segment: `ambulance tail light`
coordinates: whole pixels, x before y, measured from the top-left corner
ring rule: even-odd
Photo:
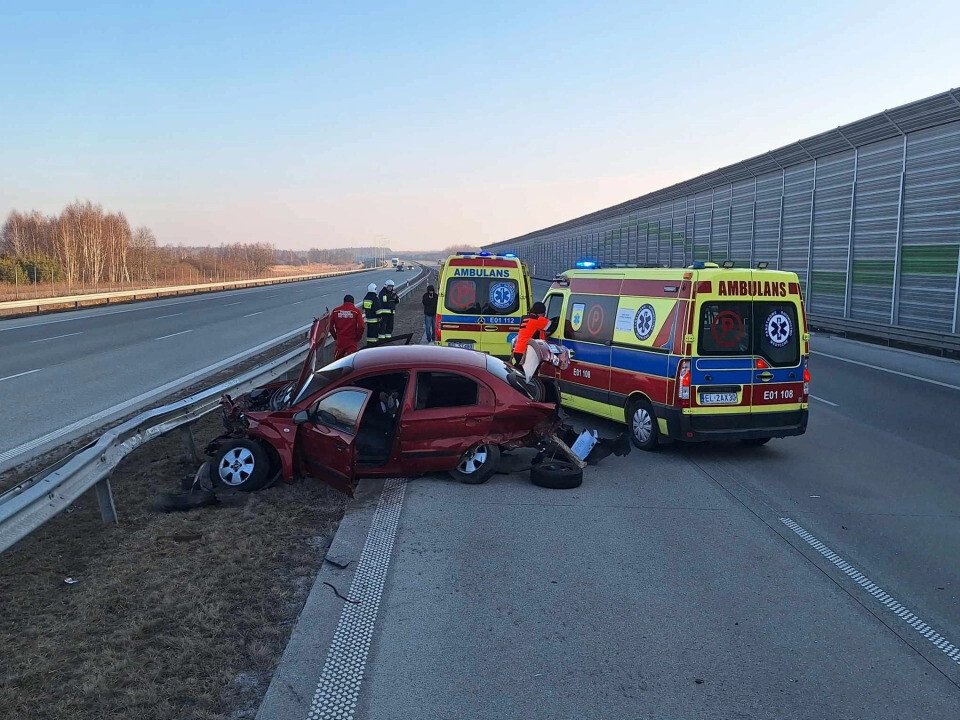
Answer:
[[[769,369],[769,364],[762,358],[757,358],[755,361],[755,369]]]
[[[435,315],[435,338],[438,345],[441,339],[441,319],[440,315]]]
[[[804,359],[803,376],[803,392],[804,396],[809,396],[809,385],[811,377],[808,365],[808,360]]]
[[[691,380],[690,361],[685,360],[680,363],[678,378],[678,397],[682,400],[690,400]]]

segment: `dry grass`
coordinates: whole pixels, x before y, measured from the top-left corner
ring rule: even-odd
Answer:
[[[0,718],[99,720],[103,718],[234,720],[253,717],[346,506],[346,498],[317,481],[306,480],[249,494],[219,491],[222,504],[187,513],[161,514],[151,508],[160,492],[176,491],[182,478],[192,477],[196,465],[183,459],[179,439],[174,434],[145,445],[127,458],[112,478],[121,525],[109,527],[102,525],[92,494],[0,557]],[[418,293],[402,303],[395,332],[422,331]],[[219,432],[219,419],[213,415],[197,423],[194,433],[200,447]]]

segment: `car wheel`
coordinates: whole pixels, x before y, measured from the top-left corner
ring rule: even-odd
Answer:
[[[213,483],[218,486],[247,492],[261,489],[270,478],[270,465],[269,458],[264,448],[257,442],[242,439],[227,441],[221,445],[210,465],[210,477]]]
[[[626,421],[629,428],[631,441],[637,448],[647,451],[656,451],[659,447],[659,432],[657,419],[650,403],[645,398],[639,398],[628,404],[626,412]]]
[[[530,475],[532,483],[537,486],[552,489],[574,489],[582,484],[583,470],[570,462],[557,460],[548,460],[531,467]]]
[[[745,439],[741,441],[744,445],[751,446],[762,446],[768,443],[772,439],[769,437],[764,438],[757,438]]]
[[[449,471],[450,475],[461,482],[468,484],[480,484],[487,481],[496,471],[499,465],[500,457],[500,450],[498,446],[487,444],[480,444],[475,446],[462,455],[456,469]]]

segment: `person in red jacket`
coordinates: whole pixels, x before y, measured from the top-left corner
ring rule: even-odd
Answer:
[[[348,294],[344,298],[343,304],[333,310],[331,314],[330,333],[335,340],[335,354],[334,359],[339,359],[353,353],[357,352],[359,341],[363,336],[365,325],[363,312],[355,306],[353,296]]]
[[[519,368],[522,364],[524,355],[529,341],[533,339],[546,339],[546,330],[551,322],[545,316],[546,308],[542,302],[535,302],[531,307],[530,313],[523,316],[513,349],[513,355],[514,365]]]

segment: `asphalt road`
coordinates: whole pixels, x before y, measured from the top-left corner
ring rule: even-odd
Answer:
[[[68,424],[90,416],[309,323],[314,316],[341,303],[344,293],[352,293],[359,303],[369,282],[383,283],[388,277],[400,282],[414,275],[385,270],[302,282],[105,307],[43,316],[0,321],[0,395],[4,409],[0,416],[0,452],[9,451]]]
[[[813,340],[810,432],[756,449],[733,444],[667,446],[657,453],[634,452],[587,469],[583,487],[566,493],[531,487],[525,473],[496,476],[484,486],[463,486],[438,476],[414,480],[381,494],[381,483],[365,483],[361,500],[343,522],[331,554],[345,569],[325,564],[258,718],[335,717],[339,708],[356,707],[356,718],[666,718],[955,719],[960,716],[960,453],[960,363],[816,335]],[[360,605],[342,605],[324,581],[361,600]],[[617,427],[580,414],[576,421],[612,434]]]

